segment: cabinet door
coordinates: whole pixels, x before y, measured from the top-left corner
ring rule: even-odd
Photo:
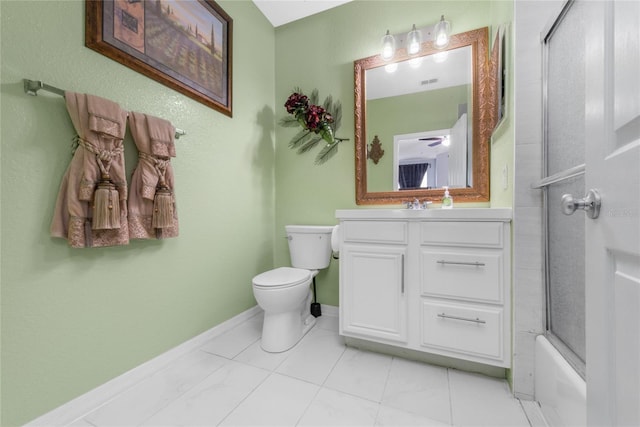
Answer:
[[[351,336],[367,338],[377,338],[399,342],[407,342],[407,302],[405,286],[405,278],[406,246],[397,246],[344,244],[341,252],[340,275],[340,325],[342,334]]]

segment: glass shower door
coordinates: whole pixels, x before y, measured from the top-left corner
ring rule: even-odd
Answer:
[[[563,214],[560,207],[560,202],[564,194],[585,195],[584,166],[585,158],[585,67],[585,29],[582,2],[569,2],[544,39],[544,118],[545,122],[544,143],[545,178],[540,186],[544,189],[545,209],[545,260],[547,311],[547,337],[584,378],[586,364],[585,339],[585,223]]]

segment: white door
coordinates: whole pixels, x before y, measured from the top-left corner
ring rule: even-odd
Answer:
[[[449,160],[448,187],[459,187],[463,188],[467,186],[467,115],[465,112],[457,121],[451,129],[449,145]]]
[[[587,421],[592,426],[627,425],[640,426],[640,1],[587,1],[590,26],[586,39],[586,158],[585,180],[587,189],[596,189],[601,197],[601,212],[595,220],[585,217],[586,233],[586,293]]]

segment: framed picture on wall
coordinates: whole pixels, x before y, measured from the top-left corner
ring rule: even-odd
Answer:
[[[507,32],[508,24],[504,24],[499,26],[494,43],[493,47],[491,60],[492,64],[494,84],[495,105],[494,118],[494,132],[504,120],[507,110]]]
[[[86,0],[85,45],[98,52],[228,116],[232,117],[232,20],[214,0]]]

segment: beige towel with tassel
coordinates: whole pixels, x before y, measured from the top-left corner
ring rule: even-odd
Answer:
[[[174,174],[170,159],[176,156],[174,140],[175,129],[169,121],[142,113],[132,112],[129,116],[130,129],[136,145],[139,151],[139,159],[132,176],[129,200],[129,221],[130,237],[137,239],[148,239],[177,237],[179,233],[174,184]]]
[[[125,134],[127,113],[115,102],[92,95],[75,93],[66,91],[65,96],[66,106],[77,135],[76,141],[79,145],[74,154],[70,164],[63,177],[57,199],[50,231],[52,236],[67,239],[69,245],[75,248],[126,245],[129,241],[127,214],[127,189],[124,160],[124,152],[122,142]]]

